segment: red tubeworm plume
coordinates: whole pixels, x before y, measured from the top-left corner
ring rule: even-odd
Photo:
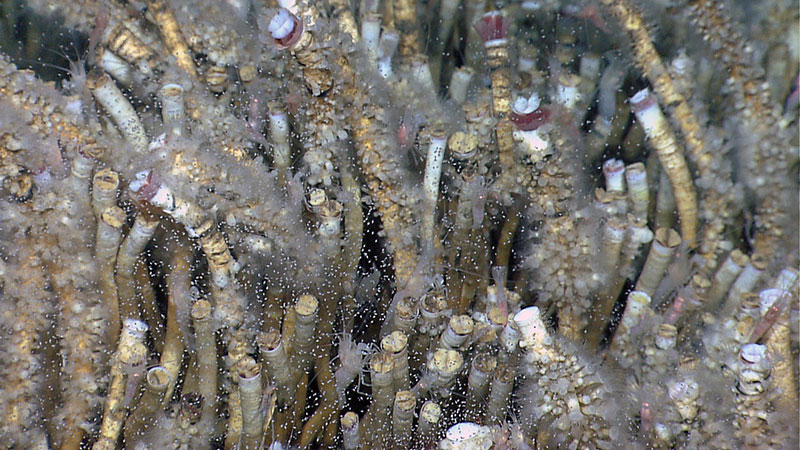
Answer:
[[[484,14],[474,25],[475,28],[485,43],[505,39],[510,23],[499,11],[494,11]]]
[[[283,9],[279,9],[272,17],[268,23],[267,28],[273,39],[280,49],[285,49],[294,46],[300,40],[304,29],[302,21],[296,16],[287,10]]]
[[[540,107],[529,113],[522,113],[512,112],[509,117],[510,121],[521,131],[533,131],[548,122],[551,114],[549,109],[542,107]]]

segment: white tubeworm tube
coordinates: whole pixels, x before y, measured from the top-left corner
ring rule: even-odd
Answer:
[[[115,448],[118,438],[127,415],[129,378],[134,375],[129,372],[131,368],[143,366],[147,357],[147,348],[144,344],[144,340],[147,329],[147,325],[143,321],[132,319],[126,319],[113,360],[111,372],[111,381],[109,385],[103,419],[98,439],[93,446],[93,450],[110,450]]]
[[[607,222],[604,231],[599,256],[601,266],[597,273],[607,277],[616,272],[619,263],[622,247],[625,237],[625,223],[615,217],[611,217]]]
[[[463,104],[466,100],[467,95],[470,84],[474,75],[474,71],[469,66],[464,66],[457,68],[453,71],[448,88],[449,96],[459,104]]]
[[[120,246],[117,256],[116,267],[116,278],[119,297],[121,319],[140,317],[134,282],[134,267],[140,254],[146,246],[160,223],[159,219],[144,212],[140,212],[137,216],[132,227]]]
[[[655,237],[653,241],[644,266],[636,282],[635,289],[646,293],[651,296],[654,295],[655,291],[664,275],[665,271],[671,260],[677,247],[681,243],[680,236],[675,230],[661,228],[656,230]]]
[[[605,178],[606,187],[606,191],[610,193],[625,193],[625,166],[622,161],[615,159],[609,159],[603,163],[603,174]]]
[[[136,112],[133,107],[113,81],[107,74],[103,74],[93,79],[90,79],[89,88],[97,101],[106,111],[111,117],[121,132],[125,139],[133,148],[137,152],[143,154],[148,152],[149,142],[144,128]]]
[[[378,72],[384,79],[388,79],[393,75],[392,62],[392,58],[399,44],[400,36],[398,32],[393,30],[384,30],[381,37],[381,57],[378,63]]]

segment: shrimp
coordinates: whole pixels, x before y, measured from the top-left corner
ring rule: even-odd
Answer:
[[[370,345],[366,343],[354,343],[351,333],[343,333],[338,345],[338,358],[340,362],[340,366],[334,373],[335,387],[339,400],[340,406],[344,408],[345,402],[345,392],[348,386],[358,377],[360,383],[363,368],[367,360],[367,358],[372,352]]]

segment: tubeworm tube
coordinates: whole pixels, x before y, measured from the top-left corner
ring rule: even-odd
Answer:
[[[422,448],[429,448],[436,443],[439,434],[441,414],[442,415],[441,407],[435,401],[426,401],[421,408],[416,434],[417,439],[422,444]]]
[[[392,427],[394,438],[393,448],[397,450],[407,450],[410,446],[412,431],[412,425],[416,403],[416,399],[413,393],[407,389],[396,392],[395,397],[393,410]]]
[[[343,436],[343,445],[345,450],[356,450],[361,447],[360,442],[361,438],[359,428],[359,418],[357,414],[351,411],[344,414],[340,419]]]
[[[155,424],[158,417],[158,413],[161,407],[162,400],[171,380],[169,372],[163,366],[157,366],[148,370],[145,380],[145,389],[136,406],[125,424],[124,436],[126,444],[129,446],[135,445],[145,431]]]
[[[497,358],[489,353],[484,352],[476,355],[473,359],[471,364],[467,382],[468,386],[467,399],[467,411],[470,416],[469,420],[479,421],[483,415],[489,390],[489,380],[497,365]]]
[[[380,40],[381,24],[380,15],[371,13],[365,14],[361,24],[361,41],[367,52],[367,54],[374,63],[376,63],[380,56]]]
[[[95,215],[99,220],[102,213],[108,208],[117,206],[116,202],[119,185],[119,177],[118,173],[108,168],[95,172],[92,181],[92,205]]]
[[[646,133],[659,158],[661,165],[668,177],[673,189],[679,215],[682,238],[693,246],[696,238],[697,226],[697,200],[696,193],[690,172],[679,145],[672,130],[662,112],[655,97],[647,89],[643,89],[633,96],[630,100],[633,111]]]
[[[380,447],[386,447],[388,435],[391,429],[390,415],[394,396],[393,381],[392,371],[394,363],[391,355],[387,353],[381,352],[373,355],[369,363],[372,386],[372,391],[373,401],[369,411],[370,417],[369,437]]]
[[[89,78],[88,86],[97,101],[111,117],[125,139],[133,148],[137,152],[143,154],[148,153],[149,142],[144,128],[134,108],[109,76],[103,73]]]
[[[723,308],[723,316],[729,315],[735,311],[745,293],[752,292],[759,281],[766,267],[766,262],[760,259],[756,258],[748,261],[735,280],[728,291],[728,295]]]
[[[111,51],[103,47],[100,47],[97,52],[96,61],[97,66],[101,68],[124,86],[128,86],[132,83],[131,67],[127,62]]]
[[[419,313],[419,308],[417,302],[410,298],[405,298],[398,302],[392,322],[392,329],[396,331],[400,331],[410,337],[416,334],[415,331],[415,327]]]
[[[117,287],[114,277],[117,253],[122,238],[121,229],[125,222],[125,213],[121,208],[114,206],[108,208],[100,215],[97,228],[95,247],[95,255],[99,264],[99,271],[98,286],[104,307],[107,312],[109,321],[107,335],[108,348],[112,348],[118,337],[121,325]]]
[[[428,150],[423,181],[423,189],[425,201],[424,213],[421,228],[423,246],[422,253],[424,255],[429,254],[432,250],[436,236],[434,231],[435,227],[435,217],[436,208],[439,192],[439,187],[445,150],[447,143],[447,135],[441,131],[434,131],[432,135]]]
[[[260,333],[257,339],[259,348],[268,372],[277,385],[277,397],[281,407],[293,404],[295,399],[296,389],[291,373],[288,357],[280,334],[277,330],[272,329],[265,333]]]
[[[674,254],[677,247],[681,243],[680,235],[675,231],[671,229],[660,228],[656,230],[655,237],[653,241],[644,266],[635,285],[635,290],[641,291],[653,296],[664,275],[666,269]]]
[[[273,162],[276,168],[281,169],[288,169],[291,163],[291,149],[289,141],[289,134],[290,128],[288,116],[286,109],[282,104],[275,102],[269,103],[269,125],[273,156]]]
[[[139,307],[135,290],[134,269],[139,256],[147,245],[154,233],[160,222],[159,218],[142,210],[137,216],[132,227],[119,248],[116,264],[116,279],[119,298],[121,319],[140,317]]]
[[[635,218],[646,221],[648,213],[650,201],[649,194],[649,188],[646,169],[643,163],[635,163],[627,166],[625,172],[625,176],[627,183],[628,192],[627,192],[631,210]]]
[[[260,449],[261,439],[263,435],[263,427],[264,417],[261,410],[262,396],[262,389],[261,366],[252,357],[246,356],[237,362],[237,369],[239,377],[239,386],[243,425],[242,426],[241,449]]]
[[[493,374],[491,382],[491,386],[488,398],[487,413],[487,419],[493,423],[501,423],[505,420],[514,383],[514,370],[510,367],[503,365],[498,365]]]
[[[128,403],[126,400],[129,377],[134,376],[130,369],[140,366],[144,366],[147,356],[147,349],[144,343],[147,326],[143,321],[132,319],[126,319],[120,338],[111,371],[111,380],[106,400],[106,404],[99,436],[93,447],[94,450],[114,449],[127,414]]]
[[[185,119],[184,89],[181,85],[173,83],[163,85],[159,91],[161,99],[161,115],[163,123],[167,129],[173,131],[171,132],[179,137],[182,133],[182,129]]]
[[[617,272],[618,265],[625,236],[625,224],[619,219],[615,217],[611,217],[605,225],[600,251],[600,266],[598,273],[604,277],[608,278]]]
[[[469,66],[464,66],[457,68],[453,71],[448,88],[449,96],[459,104],[463,104],[466,100],[467,95],[470,84],[474,76],[474,72]]]
[[[195,302],[191,311],[191,316],[194,324],[197,352],[196,360],[197,370],[198,390],[203,399],[201,419],[207,426],[212,426],[216,417],[215,407],[216,403],[218,370],[216,344],[214,336],[214,326],[212,322],[212,305],[207,301],[202,299]]]
[[[626,307],[619,325],[612,339],[611,348],[612,352],[616,353],[621,364],[626,367],[633,363],[633,346],[631,332],[634,327],[641,321],[642,317],[653,313],[650,308],[651,298],[646,292],[636,291],[632,291],[628,296]]]
[[[394,362],[393,369],[393,374],[394,388],[401,390],[410,387],[408,356],[408,339],[404,333],[400,331],[395,331],[382,339],[381,344],[381,349],[392,356]]]
[[[736,248],[730,252],[717,271],[714,275],[712,282],[712,286],[707,295],[706,306],[706,311],[715,311],[723,300],[728,292],[729,289],[738,276],[749,261],[749,257]]]
[[[450,318],[448,325],[445,331],[441,334],[440,343],[443,348],[456,350],[463,346],[474,330],[474,322],[472,318],[466,315],[457,315]]]
[[[314,353],[315,331],[319,304],[316,298],[311,295],[302,295],[297,300],[295,307],[295,316],[294,345],[291,360],[292,366],[298,374],[304,374],[308,372],[314,357]]]

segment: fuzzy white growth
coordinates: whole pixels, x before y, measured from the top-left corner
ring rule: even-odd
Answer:
[[[491,429],[487,426],[483,426],[470,422],[463,422],[450,427],[447,431],[445,438],[440,444],[440,449],[445,450],[487,450],[491,448],[493,444],[491,437],[492,433]]]
[[[452,73],[448,90],[450,97],[459,104],[463,104],[466,100],[468,89],[474,75],[474,71],[467,66],[463,66],[456,69]]]
[[[131,104],[112,80],[105,74],[92,83],[90,88],[93,95],[97,101],[106,111],[111,117],[123,135],[125,139],[133,148],[137,152],[142,153],[146,153],[148,148],[148,139],[144,128],[140,120],[138,115]]]
[[[268,30],[271,34],[272,38],[276,39],[283,39],[290,35],[294,31],[295,25],[294,19],[287,9],[281,9],[273,16],[268,25]]]
[[[615,159],[609,159],[603,163],[603,172],[606,184],[606,190],[609,192],[623,193],[625,190],[625,166],[622,161]]]

